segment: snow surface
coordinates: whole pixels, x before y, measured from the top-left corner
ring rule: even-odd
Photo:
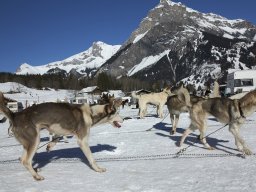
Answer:
[[[137,36],[136,37],[133,42],[133,44],[134,44],[144,37],[147,33],[149,31],[144,32],[146,33],[140,34]]]
[[[140,63],[135,65],[132,69],[128,71],[128,76],[131,76],[141,70],[144,69],[149,66],[154,64],[158,61],[164,56],[170,52],[170,50],[165,50],[165,51],[161,53],[158,55],[151,56],[143,58],[141,62]]]
[[[234,39],[234,36],[233,36],[229,34],[226,33],[222,36],[229,39]]]
[[[75,91],[73,90],[60,90],[62,89],[57,90],[53,89],[43,90],[37,90],[29,88],[18,83],[12,82],[8,82],[6,83],[0,83],[0,91],[4,93],[5,97],[16,100],[22,103],[24,107],[25,105],[30,106],[35,103],[51,102],[55,102],[67,100],[67,101],[73,98]],[[14,92],[11,95],[10,92]]]
[[[183,155],[174,159],[174,154],[181,150],[174,144],[179,140],[181,135],[188,126],[190,121],[187,112],[181,115],[176,135],[170,136],[169,131],[171,127],[169,116],[164,119],[160,119],[155,116],[156,108],[150,106],[148,109],[148,115],[143,119],[137,119],[138,110],[126,106],[120,109],[120,114],[124,117],[132,117],[132,119],[125,120],[120,129],[117,129],[108,124],[103,125],[92,128],[89,143],[95,159],[99,166],[107,168],[107,172],[103,173],[97,173],[89,168],[84,156],[78,147],[75,138],[69,138],[69,143],[59,142],[50,153],[47,153],[44,146],[38,150],[34,158],[35,165],[41,168],[40,174],[45,177],[45,181],[35,181],[30,174],[17,160],[22,155],[22,148],[14,138],[7,135],[8,123],[0,124],[0,192],[68,192],[72,191],[101,192],[159,192],[182,191],[214,192],[219,191],[230,191],[234,192],[247,191],[253,191],[256,189],[255,176],[256,165],[254,156],[242,158],[238,155],[241,153],[236,150],[233,137],[227,127],[208,137],[208,142],[217,149],[210,151],[206,150],[201,143],[196,143],[187,149]],[[255,126],[256,114],[253,115],[247,119],[246,124],[242,127],[241,132],[251,150],[256,152],[255,137]],[[209,118],[207,134],[211,133],[223,125],[217,122],[213,118]],[[183,147],[185,147],[195,142],[198,134],[197,131],[188,137]],[[47,143],[48,139],[48,133],[42,129],[40,146]],[[164,114],[168,115],[166,107],[164,107]],[[145,131],[152,127],[152,131]],[[39,96],[44,93],[38,92]]]

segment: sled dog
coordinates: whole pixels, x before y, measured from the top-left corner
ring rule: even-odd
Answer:
[[[98,166],[93,157],[88,142],[89,133],[91,127],[104,123],[109,123],[115,127],[119,127],[123,120],[118,114],[117,109],[121,104],[121,100],[113,100],[111,103],[103,105],[97,105],[89,106],[88,104],[76,105],[65,103],[44,103],[32,106],[23,110],[23,111],[14,113],[7,108],[4,104],[4,96],[0,91],[0,111],[4,113],[9,120],[12,127],[13,134],[23,147],[24,151],[20,161],[36,180],[43,180],[44,178],[37,173],[32,166],[32,159],[38,147],[40,141],[40,137],[39,133],[42,128],[46,128],[50,132],[59,135],[75,135],[79,146],[86,157],[92,169],[98,172],[103,172],[107,170]]]
[[[136,99],[138,99],[139,108],[139,112],[140,118],[144,118],[145,114],[146,116],[147,104],[152,104],[157,106],[157,113],[161,119],[162,117],[163,119],[163,107],[165,104],[169,95],[171,95],[171,93],[170,88],[164,88],[162,92],[156,93],[152,93],[140,95],[138,95],[134,92],[132,92],[132,97]]]
[[[65,143],[68,143],[68,137],[64,135],[65,136],[55,134],[53,133],[49,133],[49,141],[52,141],[47,145],[46,149],[49,153],[57,143],[58,143],[62,138]],[[102,105],[107,104],[114,101],[114,95],[104,94],[103,92],[103,94],[98,102],[98,104]]]
[[[181,138],[179,146],[181,146],[188,135],[195,130],[199,128],[200,134],[200,139],[201,141],[207,149],[213,149],[207,142],[205,137],[205,133],[207,128],[206,121],[207,116],[211,115],[215,117],[218,121],[229,125],[229,130],[233,135],[235,139],[235,143],[239,151],[244,152],[247,156],[252,154],[251,150],[247,147],[245,142],[239,134],[239,130],[241,126],[245,121],[246,118],[256,111],[256,90],[255,90],[248,93],[240,99],[236,99],[232,100],[228,98],[211,98],[204,100],[198,101],[197,103],[193,104],[190,113],[191,122],[188,128],[183,134]]]
[[[172,135],[176,133],[177,124],[178,124],[180,114],[182,113],[189,112],[190,106],[198,102],[199,101],[207,99],[207,98],[197,96],[193,95],[189,95],[189,94],[188,90],[181,85],[180,87],[174,89],[172,92],[178,94],[168,97],[167,102],[167,107],[169,112],[172,125],[172,129],[170,129],[170,134]],[[217,81],[214,82],[213,93],[210,94],[210,98],[220,97],[219,89],[219,85]]]
[[[204,100],[204,98],[192,95],[189,95],[189,93],[187,89],[182,86],[181,87],[176,90],[178,91],[173,91],[177,93],[177,95],[175,95],[168,97],[167,102],[167,107],[169,112],[172,125],[172,127],[170,130],[170,134],[172,135],[176,133],[176,130],[179,119],[180,114],[182,113],[189,112],[190,107],[195,103],[201,100]]]

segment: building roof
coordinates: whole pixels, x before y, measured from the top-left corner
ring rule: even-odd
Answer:
[[[97,90],[98,90],[100,89],[96,86],[90,86],[92,87],[87,87],[82,89],[82,90],[79,91],[79,93],[91,93]]]
[[[121,90],[110,90],[109,89],[108,94],[113,95],[114,95],[115,98],[122,97],[126,96],[125,95],[125,93]]]

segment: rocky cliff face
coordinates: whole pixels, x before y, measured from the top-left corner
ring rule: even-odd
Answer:
[[[121,47],[118,52],[99,68],[97,75],[103,71],[117,77],[126,76],[131,76],[145,80],[151,81],[160,80],[175,82],[183,79],[192,83],[204,83],[210,79],[220,78],[224,80],[228,70],[237,69],[250,69],[256,67],[256,26],[246,21],[240,19],[236,20],[229,20],[218,15],[201,13],[185,6],[180,3],[176,3],[166,0],[162,0],[154,9],[150,10],[146,18],[144,18],[137,29],[132,33],[130,37]]]

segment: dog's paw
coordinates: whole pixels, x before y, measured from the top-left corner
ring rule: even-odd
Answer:
[[[32,168],[36,171],[34,172],[41,172],[41,169],[39,168]]]
[[[215,150],[215,148],[213,147],[209,147],[206,149],[211,150]]]
[[[35,180],[40,181],[44,180],[44,177],[39,175],[40,174],[35,174],[37,175],[33,176]]]
[[[106,168],[103,168],[99,167],[96,163],[92,163],[94,164],[91,164],[92,169],[96,171],[96,172],[103,173],[101,172],[106,172]]]
[[[104,168],[98,167],[97,170],[94,171],[101,173],[106,172],[106,168]]]
[[[173,135],[177,132],[173,130],[171,132],[170,130],[170,135]]]
[[[46,151],[49,152],[51,151],[51,147],[48,145],[47,144]]]
[[[243,151],[245,155],[252,155],[253,154],[251,150],[247,148],[244,148]]]
[[[181,143],[179,142],[175,142],[175,144],[177,147],[181,147]]]

